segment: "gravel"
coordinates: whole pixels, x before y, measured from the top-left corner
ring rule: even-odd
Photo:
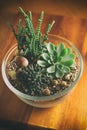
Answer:
[[[41,83],[34,79],[33,80],[31,85],[29,81],[32,80],[28,78],[30,77],[27,78],[29,66],[29,64],[24,71],[26,72],[24,74],[26,75],[21,75],[21,73],[20,73],[20,77],[18,80],[17,73],[20,72],[22,72],[23,68],[19,68],[16,63],[15,60],[12,60],[7,66],[7,72],[8,78],[12,85],[17,89],[22,92],[26,94],[28,94],[32,96],[47,96],[52,95],[61,91],[62,91],[71,85],[73,81],[75,81],[76,78],[79,70],[77,66],[73,68],[71,68],[71,72],[63,76],[63,78],[59,78],[54,80],[50,80],[47,76],[43,81],[43,83],[41,80]],[[36,81],[36,85],[35,87],[35,83]],[[26,85],[25,83],[26,81]]]

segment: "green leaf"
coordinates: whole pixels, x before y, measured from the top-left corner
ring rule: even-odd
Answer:
[[[50,55],[50,61],[53,62],[54,60],[54,56],[52,55]]]
[[[61,63],[64,65],[70,67],[72,64],[73,66],[74,60],[68,60],[66,61]]]
[[[55,71],[55,65],[53,65],[49,67],[48,66],[47,71],[49,73],[54,73]]]
[[[63,57],[61,57],[61,56],[57,58],[57,61],[60,62],[61,61]]]
[[[27,48],[24,53],[25,57],[29,52],[29,48]]]
[[[61,70],[63,73],[69,73],[70,72],[70,68],[61,64],[58,64],[56,65],[57,69]]]
[[[55,73],[50,74],[52,73],[48,73],[47,76],[48,74],[48,78],[49,76],[52,81],[55,77]]]
[[[67,48],[67,50],[68,54],[72,53],[72,49],[71,48]]]
[[[62,56],[62,57],[66,55],[68,52],[67,48],[64,48],[61,53],[60,56]]]
[[[52,64],[51,60],[50,59],[46,62],[49,64]]]
[[[56,65],[57,70],[58,69],[62,69],[63,67],[63,65],[59,63],[59,64]]]
[[[47,36],[55,22],[53,19],[52,23],[48,24],[48,26],[46,32],[46,36]]]
[[[55,45],[53,43],[49,42],[47,45],[47,49],[50,54],[54,54],[53,53],[55,49]]]
[[[64,74],[63,73],[61,70],[57,68],[55,75],[57,78],[63,77]]]
[[[53,63],[57,62],[57,56],[55,52],[55,56],[54,54],[52,55],[50,55],[50,59],[52,63],[55,62]]]
[[[57,52],[58,58],[61,54],[61,53],[63,50],[65,48],[63,43],[60,43],[57,47]]]
[[[54,50],[53,55],[54,62],[57,62],[57,58],[58,59],[56,50]]]
[[[50,57],[49,56],[47,53],[44,53],[41,55],[44,60],[49,60]]]
[[[66,66],[64,66],[63,65],[62,70],[64,73],[69,73],[70,72],[70,68]]]
[[[43,61],[44,60],[39,60],[38,59],[37,64],[42,67],[46,67],[47,66],[47,62]]]
[[[63,62],[75,59],[76,55],[75,57],[75,54],[71,54],[73,53],[66,55],[62,58],[62,62]]]

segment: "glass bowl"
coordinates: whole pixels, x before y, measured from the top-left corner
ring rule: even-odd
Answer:
[[[79,71],[75,80],[71,85],[71,86],[68,87],[61,92],[58,92],[53,95],[47,96],[40,96],[42,97],[36,96],[32,96],[25,94],[18,90],[13,86],[12,85],[8,79],[6,69],[6,67],[9,62],[12,58],[17,52],[17,44],[16,44],[9,49],[4,58],[2,62],[2,76],[5,83],[10,90],[20,99],[24,102],[32,106],[40,108],[46,108],[51,107],[57,104],[66,98],[72,91],[75,87],[79,80],[82,74],[83,68],[83,62],[82,57],[78,49],[68,40],[62,37],[53,35],[49,35],[49,41],[52,42],[57,45],[57,44],[61,43],[61,42],[65,44],[66,47],[72,48],[73,52],[75,53],[77,58],[76,58],[79,65]]]

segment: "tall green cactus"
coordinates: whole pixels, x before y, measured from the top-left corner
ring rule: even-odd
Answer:
[[[39,19],[38,20],[38,24],[36,30],[34,30],[34,28],[32,18],[32,14],[30,10],[28,13],[24,13],[26,12],[20,7],[19,8],[20,12],[23,16],[25,23],[25,27],[22,23],[22,19],[19,19],[19,23],[17,25],[17,33],[15,30],[12,24],[10,24],[10,26],[18,42],[18,48],[20,56],[21,54],[21,50],[23,51],[22,54],[23,55],[26,57],[30,56],[29,57],[30,61],[32,59],[37,59],[40,54],[41,54],[42,50],[44,43],[43,45],[44,41],[46,41],[48,38],[48,34],[50,31],[52,27],[55,22],[54,20],[51,24],[48,24],[48,26],[46,30],[46,34],[44,35],[42,34],[41,29],[41,25],[43,21],[44,13],[44,11],[42,11]]]

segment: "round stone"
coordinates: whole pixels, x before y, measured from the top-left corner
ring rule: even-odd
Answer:
[[[51,93],[49,88],[48,87],[43,90],[44,95],[50,95],[50,93]]]
[[[16,64],[20,67],[27,67],[29,63],[27,59],[26,58],[21,56],[17,56],[15,62],[16,60]]]

